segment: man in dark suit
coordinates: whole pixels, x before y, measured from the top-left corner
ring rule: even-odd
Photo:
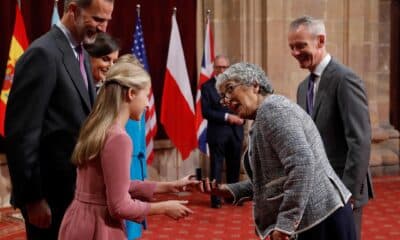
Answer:
[[[241,151],[243,136],[243,126],[244,120],[231,112],[230,112],[228,108],[221,105],[220,101],[220,97],[215,87],[216,79],[213,77],[203,84],[201,90],[201,104],[203,117],[208,120],[207,131],[207,140],[210,151],[210,178],[215,179],[217,183],[221,183],[221,175],[224,159],[226,164],[226,179],[227,183],[234,183],[239,181]],[[229,66],[229,59],[224,56],[217,56],[214,61],[214,76],[223,73]],[[221,203],[220,198],[212,195],[211,198],[211,208],[221,208]]]
[[[310,75],[300,83],[297,93],[297,102],[310,114],[321,134],[329,160],[335,171],[352,194],[351,201],[356,224],[357,236],[360,240],[362,211],[364,206],[373,195],[372,183],[369,171],[369,164],[371,140],[371,131],[367,98],[363,81],[351,70],[331,57],[326,50],[326,35],[324,23],[320,20],[306,16],[294,20],[290,26],[288,40],[292,56],[297,59],[301,68],[310,70]]]
[[[95,98],[95,92],[88,55],[82,48],[82,43],[94,42],[97,32],[105,31],[113,10],[113,0],[65,0],[64,15],[58,25],[32,43],[16,64],[15,74],[7,106],[5,126],[7,149],[6,151],[12,183],[12,204],[20,209],[25,219],[26,229],[28,239],[57,239],[58,230],[65,211],[74,196],[76,171],[70,159],[81,125],[89,113]]]

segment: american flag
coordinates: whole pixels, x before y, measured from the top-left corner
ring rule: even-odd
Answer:
[[[198,148],[205,154],[209,155],[208,151],[206,138],[207,124],[207,120],[203,118],[201,111],[201,88],[202,84],[212,77],[213,72],[214,50],[214,46],[213,37],[210,26],[209,15],[207,15],[207,18],[205,36],[204,47],[202,59],[201,71],[198,84],[196,98],[196,131],[198,143]]]
[[[154,158],[154,142],[153,140],[156,134],[157,130],[157,124],[155,107],[154,96],[151,88],[150,90],[149,97],[149,107],[145,114],[146,138],[146,156],[147,164],[151,164]],[[136,24],[134,34],[134,40],[132,49],[132,52],[143,65],[147,72],[149,72],[149,68],[147,60],[145,48],[144,43],[142,27],[140,16],[138,15],[136,20]]]

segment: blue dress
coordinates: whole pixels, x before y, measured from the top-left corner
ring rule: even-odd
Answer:
[[[131,162],[130,175],[132,180],[144,180],[147,176],[146,154],[145,125],[145,118],[143,113],[141,121],[128,120],[126,127],[127,132],[131,138],[133,143],[133,150]],[[130,221],[126,221],[126,228],[128,240],[132,240],[141,237],[142,233],[142,227],[146,228],[146,222],[138,223]]]

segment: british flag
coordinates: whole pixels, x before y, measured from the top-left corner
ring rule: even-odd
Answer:
[[[196,131],[198,143],[198,147],[200,151],[208,155],[209,155],[208,150],[206,138],[207,124],[207,120],[203,118],[201,110],[201,88],[202,84],[212,77],[213,71],[214,52],[214,48],[213,35],[211,30],[210,25],[209,15],[207,15],[205,37],[204,46],[201,69],[197,90],[196,99]]]

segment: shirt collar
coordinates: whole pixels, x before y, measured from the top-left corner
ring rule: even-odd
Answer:
[[[75,50],[75,49],[80,43],[77,42],[73,37],[69,29],[64,25],[63,25],[61,21],[60,20],[57,24],[57,25],[67,38],[68,41],[71,47],[71,48]]]
[[[319,77],[320,77],[327,66],[331,59],[331,55],[328,53],[317,66],[313,72],[313,73]]]

